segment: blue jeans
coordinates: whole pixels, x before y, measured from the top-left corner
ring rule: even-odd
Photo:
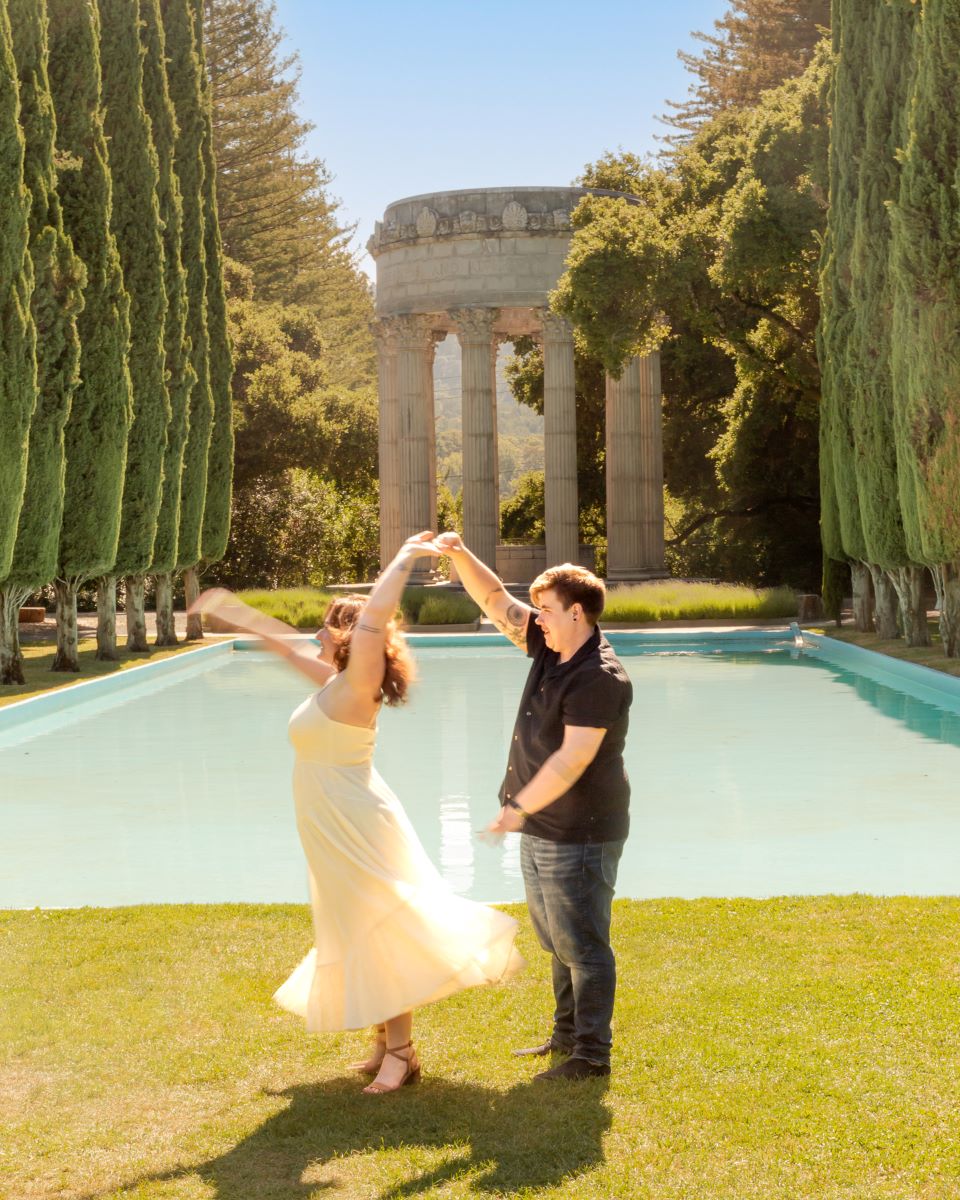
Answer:
[[[590,844],[554,842],[527,834],[521,834],[521,862],[529,911],[540,944],[551,954],[553,986],[556,1003],[553,1034],[554,1045],[598,1065],[610,1065],[611,1025],[616,983],[615,959],[610,943],[611,907],[619,862],[625,841]]]

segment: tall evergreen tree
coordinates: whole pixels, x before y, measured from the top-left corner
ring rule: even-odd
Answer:
[[[824,549],[833,558],[839,548],[852,565],[856,626],[864,630],[870,626],[870,589],[866,547],[861,524],[850,399],[855,377],[851,342],[855,317],[851,299],[851,265],[858,188],[857,163],[864,136],[864,100],[870,0],[837,0],[833,8],[832,33],[834,68],[830,94],[832,125],[829,153],[829,197],[828,230],[821,262],[821,311],[817,342],[821,372],[821,422],[820,426],[821,486],[829,489],[829,496],[824,496]],[[828,524],[835,516],[838,522],[839,547]]]
[[[891,211],[893,226],[892,265],[896,290],[893,348],[894,410],[896,418],[898,469],[907,539],[918,538],[923,560],[932,565],[941,610],[941,634],[946,654],[960,656],[960,520],[956,499],[960,491],[960,193],[957,171],[960,160],[960,118],[955,101],[960,88],[960,8],[951,0],[924,0],[918,25],[899,196]]]
[[[228,334],[223,255],[217,209],[217,184],[210,101],[210,87],[203,61],[203,6],[201,0],[195,3],[195,40],[200,52],[203,110],[206,123],[206,135],[203,146],[204,180],[203,188],[204,214],[204,245],[207,269],[206,303],[209,344],[210,384],[214,407],[208,463],[207,484],[201,543],[201,556],[205,565],[219,561],[226,551],[230,525],[234,447],[231,383],[233,366]]]
[[[143,96],[158,159],[158,197],[164,252],[164,287],[167,304],[164,323],[166,383],[170,412],[163,464],[163,488],[151,567],[156,583],[157,646],[175,645],[177,641],[173,610],[173,572],[176,568],[180,512],[180,497],[184,450],[187,438],[190,395],[196,376],[190,360],[190,349],[187,333],[187,278],[182,256],[183,206],[174,160],[178,129],[167,81],[165,38],[159,0],[140,0],[141,33],[145,51],[143,65]]]
[[[56,113],[59,149],[71,159],[71,169],[61,172],[59,186],[65,228],[87,269],[84,306],[78,320],[81,351],[80,378],[66,427],[66,466],[65,497],[56,582],[58,639],[54,670],[77,671],[76,592],[82,581],[111,572],[116,558],[128,434],[133,416],[130,376],[127,363],[130,300],[124,286],[119,253],[111,228],[112,184],[103,129],[99,48],[99,14],[91,0],[49,0],[49,75]]]
[[[36,328],[43,332],[37,343],[37,404],[30,427],[27,476],[14,553],[8,576],[0,584],[0,683],[23,683],[23,671],[17,636],[18,609],[31,592],[55,576],[64,494],[64,429],[79,376],[79,343],[76,317],[83,304],[84,268],[64,230],[55,169],[56,125],[47,72],[47,20],[44,0],[8,0],[21,103],[20,121],[25,137],[24,179],[30,194],[29,244],[36,282],[30,306]]]
[[[300,66],[297,56],[281,53],[282,32],[277,26],[273,0],[205,0],[204,38],[207,70],[211,85],[218,207],[225,254],[251,269],[258,300],[305,306],[322,321],[325,344],[338,348],[327,364],[330,386],[354,389],[370,385],[376,378],[375,352],[369,326],[373,313],[369,286],[347,247],[353,229],[340,223],[337,203],[329,196],[330,175],[324,163],[306,154],[304,145],[312,126],[301,119],[296,108]]]
[[[161,0],[168,65],[168,83],[179,129],[174,159],[182,196],[183,214],[182,253],[187,272],[187,331],[191,346],[191,361],[196,377],[191,393],[181,487],[181,508],[177,568],[184,571],[188,603],[199,591],[195,569],[201,558],[201,542],[213,414],[206,305],[207,287],[204,217],[204,143],[208,130],[203,104],[200,55],[195,36],[193,0]],[[196,628],[190,628],[187,636],[197,636]]]
[[[11,565],[26,479],[29,428],[36,401],[35,331],[30,306],[33,289],[33,270],[28,248],[30,195],[24,183],[24,139],[20,124],[19,89],[7,8],[0,6],[0,578],[7,576]]]
[[[850,297],[853,315],[849,353],[851,360],[849,401],[855,450],[854,461],[865,550],[874,585],[876,630],[881,637],[897,637],[897,606],[910,645],[930,644],[922,593],[925,573],[908,548],[900,506],[893,408],[893,387],[891,361],[893,333],[893,288],[890,273],[891,234],[888,207],[899,192],[899,169],[896,159],[909,83],[914,7],[899,0],[894,4],[870,5],[853,17],[865,23],[864,59],[859,68],[869,79],[864,98],[864,134],[857,174],[855,223],[852,242]]]
[[[117,576],[126,576],[127,649],[142,651],[148,649],[143,611],[144,575],[151,564],[162,491],[162,470],[170,411],[165,376],[164,323],[167,304],[164,285],[164,258],[158,198],[158,165],[150,122],[143,103],[143,56],[138,5],[130,0],[98,0],[101,19],[100,45],[105,134],[110,144],[110,167],[114,185],[111,227],[117,241],[126,289],[130,296],[130,345],[128,358],[132,389],[134,418],[129,432],[116,561],[110,574],[101,577],[98,588],[98,658],[116,659],[115,617]]]

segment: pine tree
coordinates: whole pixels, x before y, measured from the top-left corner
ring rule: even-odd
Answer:
[[[865,24],[864,59],[857,67],[869,79],[864,98],[864,135],[858,168],[855,225],[852,243],[850,300],[854,316],[850,342],[850,405],[855,448],[854,463],[866,557],[873,576],[876,632],[883,637],[897,637],[897,599],[905,635],[911,645],[930,644],[922,595],[923,571],[914,556],[922,552],[918,543],[908,547],[900,505],[893,409],[892,352],[893,330],[893,288],[889,270],[891,234],[887,205],[898,197],[899,169],[896,159],[909,80],[914,7],[899,1],[893,4],[872,5],[854,16]]]
[[[728,11],[714,23],[715,34],[696,33],[692,35],[706,47],[700,55],[678,52],[678,56],[697,81],[689,87],[689,98],[681,103],[667,102],[672,114],[663,118],[665,123],[681,131],[680,136],[666,139],[672,141],[688,137],[720,113],[735,108],[745,108],[756,104],[764,91],[777,87],[785,80],[802,74],[812,59],[814,50],[830,23],[830,0],[731,0]]]
[[[955,102],[960,86],[960,10],[952,0],[924,0],[918,25],[899,196],[891,211],[893,226],[892,263],[896,292],[893,345],[893,371],[898,463],[904,521],[908,539],[919,538],[922,561],[932,565],[941,611],[941,633],[945,652],[951,657],[960,655],[960,517],[956,499],[960,491],[960,253],[960,194],[957,172],[960,161],[960,119]]]
[[[164,250],[164,284],[167,303],[164,326],[166,381],[170,411],[163,465],[163,489],[151,567],[156,583],[157,646],[175,645],[177,641],[173,611],[173,572],[177,563],[181,482],[190,396],[196,376],[190,361],[190,348],[187,336],[187,278],[182,257],[183,206],[174,161],[177,127],[167,79],[165,39],[159,0],[140,0],[141,34],[144,46],[143,77],[144,105],[150,120],[158,162],[158,198]]]
[[[181,487],[181,506],[177,568],[184,571],[188,603],[197,593],[196,568],[201,556],[201,542],[213,414],[206,305],[207,287],[204,217],[204,141],[208,133],[203,107],[200,58],[195,36],[193,0],[161,0],[168,66],[168,83],[178,125],[175,165],[181,190],[183,210],[182,254],[187,271],[187,331],[191,345],[191,362],[197,379],[191,393]],[[188,636],[198,636],[196,626],[188,626]]]
[[[127,362],[130,300],[124,286],[118,249],[111,229],[112,185],[103,128],[99,50],[99,12],[89,0],[49,0],[49,73],[56,114],[59,150],[71,159],[71,169],[60,172],[59,188],[65,228],[88,271],[83,310],[78,319],[81,381],[75,393],[66,429],[66,481],[56,586],[57,598],[58,645],[53,669],[77,671],[76,591],[82,581],[111,572],[116,558],[128,434],[133,415],[130,377]]]
[[[110,167],[114,185],[111,227],[117,241],[125,286],[130,296],[130,343],[128,359],[132,388],[134,419],[129,433],[117,555],[112,572],[99,583],[98,658],[116,659],[115,614],[117,576],[126,576],[127,648],[140,651],[148,649],[143,612],[144,574],[151,565],[162,491],[162,469],[170,411],[165,378],[164,327],[166,308],[163,249],[158,198],[158,165],[150,123],[143,102],[143,75],[139,9],[131,0],[99,0],[101,23],[100,47],[105,131],[110,147]]]
[[[79,376],[79,343],[76,317],[82,307],[85,270],[64,230],[55,169],[56,124],[47,71],[47,10],[42,0],[8,0],[20,94],[20,121],[25,137],[24,178],[30,194],[29,246],[36,280],[31,305],[35,326],[44,332],[37,345],[37,404],[30,426],[27,477],[13,558],[7,578],[0,583],[0,683],[23,683],[23,671],[17,636],[17,612],[31,592],[55,576],[64,494],[64,429]]]
[[[7,9],[0,7],[0,579],[9,573],[26,480],[29,428],[36,401],[35,329],[29,307],[33,290],[33,270],[28,248],[30,195],[24,183],[24,136],[19,124],[20,114],[18,81]]]
[[[227,314],[223,272],[223,255],[217,210],[216,173],[212,132],[209,84],[203,62],[202,6],[198,1],[195,5],[195,40],[200,49],[203,110],[206,123],[206,136],[204,140],[204,244],[207,268],[206,302],[209,343],[210,382],[214,406],[210,447],[208,457],[207,484],[201,543],[202,559],[206,565],[219,561],[224,555],[229,537],[234,449],[231,383],[233,368],[227,325]]]
[[[867,552],[861,524],[850,401],[853,384],[851,346],[854,316],[851,300],[851,263],[858,180],[856,164],[864,136],[863,103],[867,40],[865,36],[866,10],[874,0],[836,0],[833,11],[832,38],[835,63],[830,98],[832,125],[829,153],[829,203],[828,226],[821,262],[821,312],[817,346],[821,372],[821,425],[820,429],[822,529],[825,553],[834,558],[842,556],[851,562],[856,624],[859,629],[870,628]],[[830,528],[836,518],[837,529]]]
[[[337,348],[327,364],[330,386],[354,389],[371,385],[376,377],[376,361],[369,323],[374,314],[369,286],[347,247],[354,228],[340,224],[336,202],[327,194],[331,177],[324,163],[304,153],[304,144],[312,126],[301,119],[296,110],[300,66],[297,56],[281,54],[282,31],[277,28],[275,6],[270,0],[205,0],[204,43],[211,90],[218,207],[224,250],[228,258],[251,268],[258,300],[301,305],[321,319],[326,344]]]

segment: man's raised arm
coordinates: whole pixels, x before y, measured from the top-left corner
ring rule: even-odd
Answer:
[[[453,532],[439,534],[434,540],[434,544],[452,559],[455,564],[458,576],[469,595],[480,606],[484,613],[507,638],[522,650],[526,651],[526,634],[529,616],[535,611],[532,607],[516,599],[505,590],[498,576],[466,547],[459,535]]]

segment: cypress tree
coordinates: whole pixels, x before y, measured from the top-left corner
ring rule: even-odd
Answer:
[[[165,378],[164,329],[166,302],[158,194],[158,165],[150,123],[143,102],[143,49],[140,38],[138,5],[130,0],[99,0],[101,23],[100,45],[105,133],[109,141],[114,200],[111,226],[118,245],[126,289],[130,296],[130,344],[128,360],[132,387],[134,419],[129,432],[117,554],[112,572],[101,579],[99,591],[102,603],[98,605],[98,658],[116,658],[115,621],[116,576],[126,575],[127,649],[148,650],[143,612],[144,574],[151,565],[162,491],[163,460],[170,412]]]
[[[200,49],[202,94],[206,133],[203,146],[204,178],[204,242],[207,270],[206,292],[210,383],[214,406],[201,545],[202,560],[207,565],[223,558],[229,537],[234,449],[231,384],[233,365],[227,327],[227,314],[223,272],[223,256],[217,212],[216,183],[209,84],[203,59],[202,0],[194,0],[195,42]]]
[[[133,416],[130,377],[127,363],[130,300],[124,286],[119,253],[111,228],[112,188],[102,117],[98,11],[89,0],[49,0],[49,73],[57,120],[59,150],[71,158],[74,168],[61,173],[59,187],[65,228],[87,269],[83,311],[79,314],[80,378],[65,431],[66,445],[65,497],[56,582],[58,643],[53,669],[77,671],[76,592],[83,581],[112,571],[117,548],[128,433]]]
[[[207,476],[207,465],[213,415],[206,308],[207,284],[204,219],[204,141],[208,133],[203,104],[200,56],[195,37],[194,11],[191,0],[163,0],[161,5],[166,42],[169,87],[178,125],[175,164],[181,190],[183,210],[182,253],[187,272],[187,331],[191,346],[191,363],[197,378],[191,392],[188,419],[188,437],[184,453],[177,567],[186,573],[184,581],[188,604],[199,591],[195,569],[200,559]],[[188,624],[188,637],[197,636],[197,624]]]
[[[37,345],[37,404],[30,427],[26,483],[12,563],[7,578],[0,583],[0,629],[0,683],[24,682],[17,634],[17,612],[29,594],[55,576],[64,493],[64,427],[79,378],[79,344],[76,315],[82,307],[85,270],[64,230],[55,167],[56,124],[47,71],[47,21],[44,0],[8,0],[14,55],[19,78],[21,124],[25,139],[24,178],[30,194],[29,246],[36,282],[30,306],[36,327],[44,332]]]
[[[821,486],[830,489],[821,495],[826,554],[835,559],[842,556],[850,561],[854,595],[854,620],[858,629],[870,628],[870,595],[865,543],[861,526],[855,464],[855,450],[849,402],[852,364],[850,341],[854,319],[850,293],[852,242],[856,210],[857,157],[863,138],[863,81],[865,69],[863,26],[865,10],[873,0],[836,0],[833,10],[832,31],[834,67],[830,96],[832,127],[829,154],[829,210],[827,231],[821,262],[821,310],[817,341],[821,372]],[[835,517],[837,530],[828,528]]]
[[[887,206],[899,193],[899,169],[896,156],[909,80],[914,10],[911,4],[870,5],[863,14],[869,82],[865,98],[865,129],[858,173],[857,201],[852,253],[851,304],[855,314],[850,347],[852,364],[850,404],[856,452],[854,459],[864,541],[874,583],[877,633],[884,637],[897,637],[896,598],[899,602],[904,631],[911,645],[930,643],[922,600],[923,570],[908,548],[900,505],[893,411],[892,350],[893,324],[893,288],[889,270],[891,233]]]
[[[960,83],[960,10],[952,0],[924,0],[918,27],[899,195],[891,210],[893,226],[892,265],[897,295],[894,315],[893,370],[898,462],[905,521],[910,537],[918,537],[923,561],[932,565],[941,611],[941,633],[945,652],[951,657],[960,655],[960,524],[956,499],[960,491],[960,191],[956,174],[960,155],[960,116],[955,105]]]
[[[6,6],[0,6],[0,579],[10,570],[26,480],[29,427],[36,401],[35,333],[30,307],[33,288],[33,270],[28,248],[30,196],[24,182],[24,138],[19,124],[20,114],[18,79]]]
[[[158,196],[164,252],[164,286],[167,303],[164,325],[166,381],[170,411],[163,465],[163,486],[151,570],[156,577],[157,646],[177,644],[173,610],[173,572],[177,563],[181,481],[190,395],[196,377],[190,361],[190,348],[186,331],[187,309],[186,275],[182,257],[182,235],[183,213],[179,182],[174,166],[177,126],[167,80],[165,39],[159,0],[140,0],[141,34],[145,50],[143,66],[143,102],[151,122],[158,163]]]

